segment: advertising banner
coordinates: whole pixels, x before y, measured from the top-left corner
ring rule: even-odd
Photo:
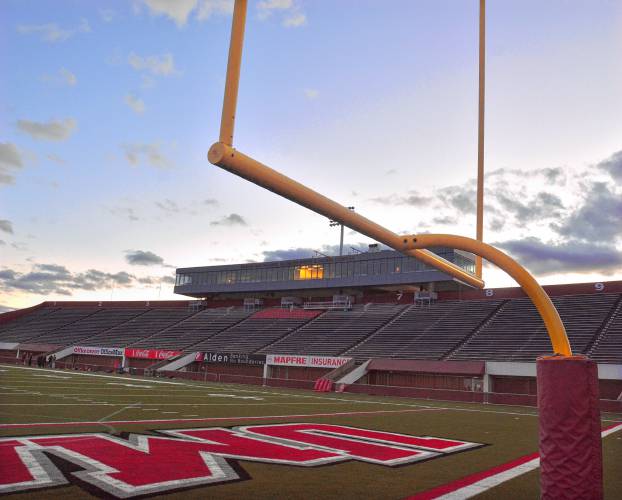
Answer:
[[[347,357],[310,356],[304,355],[283,355],[273,354],[266,357],[266,364],[270,365],[285,366],[310,367],[319,368],[336,368],[342,366],[352,359]]]
[[[182,351],[165,350],[147,349],[129,348],[125,348],[125,356],[129,358],[150,359],[157,359],[161,360],[168,359],[175,356],[182,354]]]
[[[82,346],[72,346],[73,354],[91,355],[100,356],[110,356],[123,357],[123,348],[102,347]]]
[[[242,364],[249,365],[264,365],[266,362],[266,355],[261,355],[249,354],[233,353],[205,352],[203,360],[208,363]]]

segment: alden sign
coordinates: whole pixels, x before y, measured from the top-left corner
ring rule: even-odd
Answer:
[[[233,353],[207,352],[204,355],[203,360],[208,363],[240,364],[255,365],[264,365],[266,362],[266,355],[260,355]]]
[[[267,355],[266,360],[266,364],[270,365],[285,366],[307,367],[322,368],[337,368],[349,362],[352,358],[346,357],[309,356],[301,355],[275,355]]]

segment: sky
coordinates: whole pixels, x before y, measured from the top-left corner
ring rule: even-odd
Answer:
[[[174,268],[270,260],[337,252],[339,232],[328,220],[207,163],[206,152],[218,136],[232,11],[230,0],[140,0],[128,1],[46,0],[0,0],[0,308],[21,308],[47,300],[144,300],[184,298],[173,294]],[[238,149],[398,233],[435,232],[475,236],[475,178],[477,167],[477,102],[478,2],[473,0],[249,0],[234,146]],[[512,255],[544,284],[622,280],[622,2],[612,0],[574,1],[488,0],[487,5],[485,240]],[[489,264],[483,270],[487,287],[513,286],[512,279]],[[368,238],[346,229],[346,249],[370,244]]]

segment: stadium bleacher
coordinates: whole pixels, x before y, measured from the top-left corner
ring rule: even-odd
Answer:
[[[89,304],[76,307],[68,303],[46,304],[14,320],[0,324],[0,342],[66,346],[79,345],[122,348],[127,346],[149,349],[166,349],[184,351],[236,352],[243,354],[305,354],[353,357],[358,360],[381,357],[398,359],[532,361],[539,355],[550,353],[550,342],[543,323],[531,301],[525,297],[488,300],[442,300],[427,306],[386,303],[357,304],[350,310],[308,311],[300,310],[268,309],[252,312],[233,306],[195,310],[186,307],[112,306]],[[553,301],[566,327],[574,353],[587,353],[600,363],[622,363],[622,293],[591,293],[553,296]]]

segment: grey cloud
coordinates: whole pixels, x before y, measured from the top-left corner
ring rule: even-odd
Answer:
[[[217,199],[212,198],[208,198],[204,200],[203,203],[204,204],[208,206],[212,206],[214,207],[219,205],[219,203]]]
[[[12,223],[11,221],[4,219],[0,219],[0,231],[10,234],[14,234]]]
[[[76,119],[68,118],[61,121],[38,122],[27,120],[17,120],[17,128],[22,131],[28,134],[35,140],[64,141],[68,139],[77,127]]]
[[[20,153],[16,146],[12,143],[6,142],[8,143],[0,143],[0,184],[12,184],[14,180],[14,171],[23,168],[24,164]]]
[[[163,258],[150,251],[134,250],[127,250],[125,258],[129,265],[149,266],[156,265],[164,265],[164,261]]]
[[[15,310],[15,308],[14,308],[0,304],[0,314],[2,313],[9,312]]]
[[[591,184],[583,202],[573,213],[560,224],[552,224],[551,228],[566,238],[577,239],[594,243],[611,243],[622,236],[622,196],[612,191],[606,183],[596,182]]]
[[[129,144],[121,146],[124,151],[126,159],[131,165],[135,166],[141,163],[141,159],[149,165],[158,168],[170,168],[174,166],[173,162],[166,157],[160,150],[160,146],[157,144]]]
[[[51,23],[39,25],[19,25],[16,30],[21,34],[39,34],[44,42],[54,43],[64,41],[79,33],[87,33],[91,31],[90,25],[86,19],[82,19],[79,25],[74,28],[62,28],[55,23]]]
[[[416,191],[410,191],[405,195],[399,195],[395,194],[388,196],[384,196],[372,198],[369,200],[379,204],[391,206],[397,205],[424,206],[429,204],[433,201],[432,197],[425,196],[420,194]]]
[[[553,194],[546,192],[539,192],[533,198],[526,202],[521,200],[522,196],[514,193],[504,192],[495,192],[494,197],[504,210],[507,213],[514,215],[518,223],[521,227],[530,222],[536,220],[540,220],[548,218],[556,218],[560,216],[560,210],[564,208],[563,204],[560,198]]]
[[[123,207],[120,206],[108,208],[106,209],[113,215],[125,218],[133,222],[140,220],[140,218],[137,214],[135,209],[130,207]]]
[[[65,165],[66,163],[66,161],[60,157],[54,154],[47,154],[46,157],[49,160],[59,165]]]
[[[610,274],[622,268],[622,254],[613,246],[607,246],[590,243],[571,241],[558,244],[546,244],[534,237],[530,237],[520,240],[512,240],[493,244],[506,250],[533,273],[543,276],[563,272],[573,272],[582,273],[597,272],[605,274]]]
[[[323,254],[329,256],[339,256],[339,245],[323,245],[318,248],[309,248],[302,247],[286,249],[269,250],[261,252],[264,262],[289,260],[311,258]],[[364,252],[368,251],[368,243],[357,242],[352,244],[348,243],[344,243],[344,254]],[[387,249],[383,245],[379,245],[381,249]]]
[[[177,213],[181,210],[180,209],[177,203],[174,201],[170,199],[166,199],[162,201],[156,201],[155,204],[158,208],[165,212],[170,213]]]
[[[446,205],[455,209],[464,214],[474,214],[476,211],[476,192],[474,188],[470,186],[450,186],[438,190],[437,195],[440,200]]]
[[[227,216],[225,216],[220,219],[216,221],[212,221],[209,225],[215,226],[219,225],[228,226],[233,226],[237,225],[242,226],[246,226],[248,225],[245,219],[237,213],[232,213]]]
[[[14,292],[18,291],[35,294],[47,295],[51,294],[72,295],[72,291],[79,290],[95,291],[108,289],[112,286],[123,288],[129,288],[148,281],[171,284],[175,281],[169,276],[159,277],[155,276],[138,278],[131,274],[124,271],[110,273],[94,269],[90,269],[85,272],[72,272],[64,266],[53,264],[39,264],[35,263],[29,272],[22,273],[11,269],[0,269],[0,290],[7,292]]]
[[[437,217],[434,217],[432,221],[437,224],[446,225],[452,225],[457,223],[459,221],[455,218],[450,216],[441,216]]]
[[[612,155],[607,159],[598,163],[597,167],[606,170],[614,180],[622,184],[622,150],[617,152]]]

